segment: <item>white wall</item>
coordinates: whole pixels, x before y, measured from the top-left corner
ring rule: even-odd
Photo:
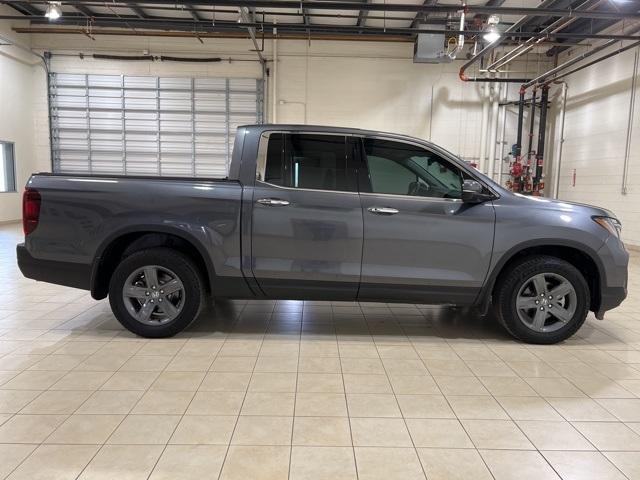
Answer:
[[[47,135],[47,129],[40,131],[36,129],[35,123],[33,103],[34,82],[37,77],[45,78],[44,70],[36,57],[13,46],[0,46],[0,140],[14,142],[15,148],[17,192],[9,193],[0,193],[0,222],[14,221],[21,217],[21,200],[22,190],[31,172],[39,169],[36,162],[35,145],[38,135]],[[0,35],[26,45],[30,43],[29,35],[18,35],[12,32],[7,21],[0,21]],[[6,7],[0,6],[0,10],[3,14],[13,10]]]
[[[273,66],[273,41],[266,40],[264,53],[271,71],[266,102],[267,120],[273,122],[273,88],[277,81],[275,114],[278,123],[301,123],[357,127],[402,133],[428,139],[469,160],[477,160],[479,155],[481,108],[480,83],[462,83],[457,76],[461,61],[437,65],[412,63],[413,47],[412,43],[388,43],[278,40],[277,78]],[[97,36],[93,39],[80,35],[51,35],[35,34],[23,40],[38,51],[50,50],[54,53],[50,69],[55,72],[153,75],[262,77],[262,70],[249,40],[225,39],[198,39],[131,36]],[[12,114],[0,116],[3,127],[20,131],[11,135],[20,137],[19,155],[20,171],[17,185],[22,186],[30,172],[50,170],[51,164],[48,137],[48,120],[46,78],[42,68],[12,62],[12,66],[0,81],[0,94],[9,98]],[[219,63],[135,62],[90,59],[90,53],[136,54],[144,53],[201,56],[220,56],[233,59]],[[12,195],[10,200],[0,200],[1,218],[19,218],[19,195]],[[523,58],[521,63],[513,62],[512,67],[522,77],[525,66],[542,70],[547,66],[538,58]],[[508,111],[506,150],[515,142],[516,106]],[[517,85],[509,85],[510,99],[517,99]],[[79,58],[80,51],[86,55],[84,59]],[[31,56],[29,63],[38,60]]]
[[[442,65],[413,64],[413,47],[412,43],[387,43],[278,40],[277,77],[273,67],[273,41],[267,39],[264,52],[272,76],[268,77],[267,120],[273,121],[273,85],[277,82],[276,103],[276,118],[278,123],[301,123],[356,127],[403,133],[431,140],[467,159],[478,159],[481,107],[478,83],[463,83],[457,78],[461,62]],[[197,39],[177,38],[97,36],[95,41],[81,35],[39,35],[32,35],[33,48],[68,54],[53,57],[51,70],[56,72],[155,75],[261,77],[262,71],[249,40],[204,39],[202,44]],[[140,54],[144,51],[155,55],[172,54],[230,57],[237,61],[208,64],[157,62],[133,62],[80,59],[78,53],[99,53]],[[37,121],[43,123],[47,115],[45,91],[36,86],[36,97],[40,99],[36,114]],[[509,114],[509,132],[515,128],[516,116]],[[49,157],[48,149],[38,150],[38,157]],[[511,86],[511,99],[517,98],[517,87]],[[539,62],[529,61],[528,65],[544,68]],[[514,69],[520,69],[523,64],[514,63]]]
[[[631,87],[634,57],[634,51],[630,50],[579,72],[566,78],[569,87],[565,125],[565,137],[560,174],[559,199],[594,204],[610,209],[619,217],[623,224],[623,239],[630,245],[640,245],[640,96],[636,91],[636,105],[633,121],[628,187],[627,195],[622,193],[622,179],[631,95]],[[575,170],[575,186],[572,180]]]

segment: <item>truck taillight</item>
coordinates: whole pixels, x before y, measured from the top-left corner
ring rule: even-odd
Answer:
[[[25,236],[28,235],[34,231],[38,225],[40,213],[41,199],[40,193],[36,189],[30,188],[26,188],[23,194],[23,228]]]

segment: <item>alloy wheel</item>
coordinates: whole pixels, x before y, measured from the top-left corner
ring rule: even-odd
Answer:
[[[122,294],[125,306],[134,319],[141,323],[148,325],[156,325],[163,324],[173,321],[181,312],[185,302],[185,291],[183,283],[173,271],[157,265],[149,265],[137,269],[129,275],[123,287]]]
[[[564,276],[554,273],[540,273],[531,277],[524,282],[518,292],[516,299],[516,307],[519,319],[525,325],[532,330],[543,333],[553,332],[565,326],[574,316],[577,306],[577,295],[574,286]]]

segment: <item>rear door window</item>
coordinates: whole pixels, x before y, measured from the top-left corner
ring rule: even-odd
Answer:
[[[295,133],[291,134],[279,133],[274,133],[269,136],[263,176],[259,170],[257,178],[271,184],[284,187],[305,189],[339,191],[357,191],[354,171],[350,166],[350,161],[348,157],[346,136],[334,135]]]

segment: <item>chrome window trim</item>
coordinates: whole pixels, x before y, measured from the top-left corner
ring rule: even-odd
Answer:
[[[482,179],[477,177],[472,167],[466,164],[460,159],[454,156],[449,152],[435,145],[431,144],[427,145],[418,141],[403,138],[399,138],[392,135],[377,134],[365,135],[354,135],[363,139],[368,138],[395,142],[414,146],[438,155],[443,159],[451,163],[478,182],[490,191],[494,197],[491,201],[500,198],[500,194]],[[400,197],[415,198],[439,198],[437,197],[420,197],[407,195],[389,194],[377,194],[380,195],[391,195]],[[447,200],[459,200],[457,199],[444,199]],[[364,195],[370,192],[363,192]]]
[[[267,182],[260,180],[256,180],[257,183],[267,186],[282,190],[289,191],[305,191],[312,192],[333,193],[353,195],[358,195],[360,192],[356,192],[337,190],[333,190],[311,189],[306,188],[286,187],[278,185]]]
[[[352,194],[389,196],[399,198],[438,200],[461,202],[461,199],[440,199],[436,197],[423,197],[406,195],[365,192],[356,192],[337,190],[306,189],[280,186],[261,180],[266,169],[266,161],[268,141],[271,134],[277,133],[284,134],[306,134],[339,136],[364,139],[369,138],[396,142],[414,146],[436,154],[450,162],[486,188],[494,196],[490,201],[500,198],[500,194],[489,184],[482,179],[475,175],[474,169],[462,160],[454,156],[449,152],[431,143],[427,144],[400,136],[380,134],[352,133],[334,132],[285,128],[265,131],[261,133],[258,149],[258,156],[256,164],[256,181],[269,186],[285,190],[333,192]]]
[[[459,203],[463,203],[462,199],[457,199],[438,197],[416,196],[397,194],[376,193],[370,192],[360,192],[360,195],[367,196],[373,196],[377,197],[379,196],[396,198],[400,198],[410,200],[415,200],[434,201],[438,202]]]

